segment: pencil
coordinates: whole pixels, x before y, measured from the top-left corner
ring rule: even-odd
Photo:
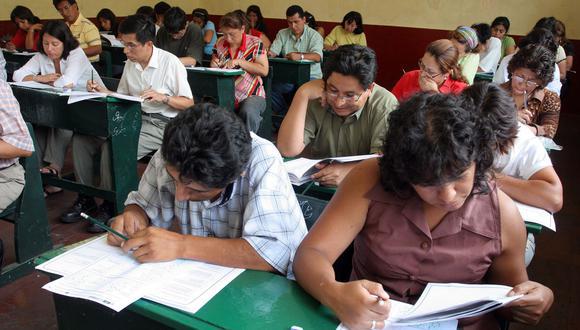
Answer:
[[[128,240],[129,238],[113,229],[110,227],[102,223],[96,219],[90,216],[85,213],[81,213],[81,217],[88,220],[99,227],[123,239],[124,240]]]

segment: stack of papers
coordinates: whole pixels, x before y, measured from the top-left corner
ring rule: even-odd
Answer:
[[[69,98],[67,103],[70,104],[78,102],[85,100],[106,97],[108,96],[113,97],[120,99],[138,102],[144,102],[140,97],[136,96],[127,95],[114,92],[109,94],[105,93],[92,92],[84,91],[69,91],[61,94],[65,96],[68,94]]]
[[[337,157],[322,159],[316,159],[300,158],[285,162],[284,165],[288,173],[291,183],[295,185],[301,185],[312,180],[309,176],[319,171],[315,166],[316,164],[323,163],[331,163],[333,162],[344,163],[361,161],[367,159],[381,157],[377,154],[372,154],[368,155],[349,156],[341,157]]]
[[[243,74],[244,72],[243,70],[239,69],[231,69],[221,68],[201,67],[194,67],[188,66],[190,67],[186,67],[186,69],[196,71],[215,72],[232,73],[236,73]]]
[[[188,260],[177,260],[168,262],[140,264],[129,254],[124,253],[120,248],[111,246],[106,243],[106,235],[90,242],[71,250],[36,267],[36,269],[64,276],[57,280],[46,284],[43,288],[58,294],[90,300],[119,311],[140,298],[144,298],[192,313],[196,312],[223,288],[244,271],[243,270]]]
[[[112,47],[115,47],[124,48],[124,46],[121,41],[117,39],[114,35],[103,33],[101,33],[101,36],[109,41]]]
[[[508,297],[507,293],[513,288],[507,286],[499,285],[487,285],[429,283],[415,305],[411,305],[391,300],[391,309],[390,316],[383,329],[390,330],[435,329],[448,330],[457,329],[458,319],[468,318],[482,315],[501,307],[521,297],[522,295]],[[345,326],[341,324],[336,330],[346,330]]]
[[[531,206],[517,202],[515,202],[518,209],[522,218],[525,222],[538,224],[555,232],[556,230],[556,226],[553,214],[543,209]]]

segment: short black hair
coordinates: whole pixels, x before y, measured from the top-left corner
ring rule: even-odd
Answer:
[[[154,5],[154,13],[157,15],[164,15],[171,7],[169,4],[163,1],[161,1]]]
[[[459,96],[448,94],[435,94],[421,92],[408,99],[389,115],[389,128],[386,133],[383,148],[383,157],[379,160],[381,183],[384,189],[404,199],[412,196],[414,190],[412,185],[437,186],[457,180],[475,162],[474,193],[485,193],[489,191],[487,183],[493,158],[488,156],[493,152],[493,147],[480,139],[480,129],[475,111],[466,108]]]
[[[181,8],[177,7],[173,7],[165,12],[164,17],[164,25],[165,29],[169,34],[173,34],[178,32],[186,27],[187,23],[187,18],[185,12]]]
[[[155,37],[155,25],[151,19],[143,15],[138,14],[129,16],[120,23],[119,28],[119,34],[136,34],[137,41],[143,44],[149,41],[154,41]]]
[[[377,66],[376,55],[374,51],[368,47],[357,45],[344,45],[339,47],[331,54],[329,58],[324,61],[323,76],[325,83],[333,72],[339,73],[343,75],[355,77],[363,87],[365,90],[374,82],[377,71]]]
[[[302,7],[298,5],[293,5],[289,7],[288,7],[286,11],[286,17],[290,17],[296,15],[294,14],[299,14],[299,17],[302,18],[304,17],[304,11]]]
[[[155,13],[153,7],[149,6],[142,6],[138,8],[135,14],[140,15],[142,15],[152,19],[154,19],[155,15]]]
[[[341,26],[344,27],[345,23],[350,23],[354,21],[356,23],[357,27],[353,32],[355,34],[360,34],[364,32],[363,28],[363,24],[362,15],[358,12],[354,11],[350,11],[344,16],[342,21]]]
[[[197,8],[192,11],[192,17],[194,17],[202,19],[204,23],[203,26],[204,28],[207,23],[209,19],[209,14],[207,10],[203,8]]]
[[[536,44],[531,44],[518,50],[508,64],[508,77],[511,79],[512,74],[519,68],[525,68],[530,70],[535,73],[537,77],[541,82],[540,86],[543,88],[551,82],[553,78],[555,68],[555,57],[554,53],[544,46]]]
[[[58,4],[64,1],[66,1],[71,5],[76,4],[76,0],[53,0],[53,6],[56,8]]]
[[[72,34],[67,24],[63,21],[59,20],[51,21],[46,23],[40,33],[38,43],[38,49],[42,54],[46,55],[43,45],[43,36],[47,34],[59,40],[63,43],[63,48],[62,59],[66,59],[71,51],[79,47],[79,43],[77,40]]]
[[[504,16],[499,16],[494,19],[491,25],[492,28],[496,26],[501,25],[505,27],[506,33],[509,31],[510,26],[510,22],[508,18]]]
[[[518,48],[523,48],[531,44],[538,44],[543,46],[547,48],[554,53],[554,57],[557,51],[558,45],[555,40],[554,36],[552,32],[544,28],[535,28],[525,36],[519,40],[518,44]]]
[[[474,24],[470,27],[472,28],[476,31],[478,38],[479,43],[480,45],[484,44],[492,37],[490,25],[486,23],[477,23],[479,24]]]
[[[518,122],[515,103],[513,99],[505,89],[496,84],[485,82],[477,82],[464,90],[460,93],[464,103],[463,107],[467,109],[473,109],[479,118],[481,139],[484,143],[490,143],[499,153],[504,154],[508,153],[517,135],[518,129]],[[488,155],[493,158],[496,155]]]
[[[23,6],[17,5],[12,11],[10,15],[10,20],[15,23],[15,19],[17,18],[28,21],[28,23],[33,24],[39,23],[40,19],[32,13],[32,11],[28,8]]]
[[[182,112],[167,124],[164,133],[161,149],[162,156],[167,163],[178,171],[182,181],[191,181],[202,184],[207,187],[221,189],[237,179],[246,168],[250,158],[252,139],[247,125],[233,112],[209,103],[200,103]]]

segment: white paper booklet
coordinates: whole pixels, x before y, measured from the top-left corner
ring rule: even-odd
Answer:
[[[101,36],[108,40],[113,48],[114,47],[124,48],[124,46],[121,41],[117,39],[114,35],[103,33],[101,33]]]
[[[230,69],[222,68],[202,67],[193,67],[189,66],[185,69],[196,71],[207,71],[212,72],[210,71],[217,72],[232,73],[236,73],[243,74],[244,72],[243,70],[239,69]]]
[[[508,297],[507,294],[512,288],[508,286],[480,284],[434,283],[429,283],[424,290],[416,304],[411,307],[407,304],[391,301],[393,309],[384,329],[394,330],[429,329],[457,329],[457,319],[473,317],[485,314],[503,306],[521,297],[522,295]],[[448,322],[453,320],[456,325]]]
[[[284,162],[284,165],[288,173],[291,183],[295,185],[301,185],[311,180],[310,176],[319,171],[315,166],[316,164],[325,162],[330,163],[334,162],[343,163],[361,161],[367,159],[381,157],[377,154],[370,154],[368,155],[361,155],[353,156],[337,157],[322,159],[316,159],[300,158]]]
[[[63,95],[68,95],[69,97],[67,104],[71,104],[79,102],[85,100],[105,97],[109,96],[114,97],[120,99],[143,103],[143,101],[140,97],[136,96],[127,95],[118,93],[110,93],[110,94],[94,92],[82,91],[70,91],[62,94]]]
[[[60,88],[52,86],[48,84],[41,83],[33,81],[23,81],[21,82],[9,82],[10,85],[24,87],[28,88],[39,89],[57,93],[61,93],[64,92],[63,88]]]
[[[63,295],[91,300],[118,311],[140,298],[144,298],[192,313],[196,312],[216,294],[240,274],[244,270],[219,266],[188,260],[177,260],[170,262],[141,264],[117,247],[106,244],[106,235],[75,248],[36,267],[36,269],[64,276],[53,282],[46,284],[43,288]]]
[[[543,209],[531,206],[517,202],[515,202],[520,214],[525,222],[540,224],[544,227],[556,232],[556,226],[553,214]]]

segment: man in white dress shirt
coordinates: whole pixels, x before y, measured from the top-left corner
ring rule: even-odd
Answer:
[[[117,91],[118,93],[141,97],[144,101],[142,105],[142,122],[137,155],[139,159],[152,152],[158,150],[161,144],[165,127],[169,120],[177,115],[179,111],[189,108],[194,103],[185,68],[176,56],[154,46],[155,30],[154,24],[145,17],[138,15],[134,15],[126,18],[119,26],[119,34],[121,41],[125,46],[124,51],[128,58]],[[76,179],[83,184],[95,186],[93,174],[94,157],[101,152],[100,183],[101,188],[111,190],[112,186],[110,163],[110,152],[105,138],[100,137],[75,135],[73,139],[73,156]],[[61,221],[68,223],[79,221],[81,212],[87,212],[96,207],[94,199],[80,194],[73,207],[62,215]],[[113,204],[106,201],[99,208],[96,218],[105,221],[113,215]],[[89,82],[86,89],[101,92],[112,93],[103,86]],[[101,232],[99,227],[92,225],[87,229],[91,232]]]

